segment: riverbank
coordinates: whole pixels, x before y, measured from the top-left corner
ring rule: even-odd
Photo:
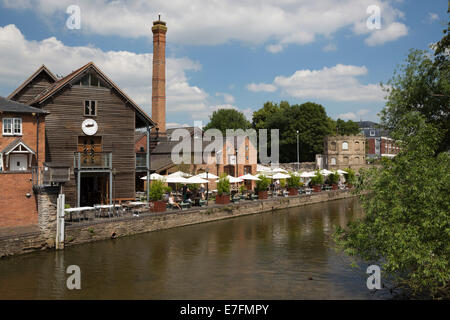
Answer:
[[[144,213],[136,217],[132,216],[115,218],[102,221],[85,222],[66,226],[65,231],[65,246],[69,246],[109,239],[115,239],[141,233],[173,228],[248,215],[324,202],[354,197],[350,190],[338,190],[288,197],[271,198],[266,200],[248,201],[227,205],[197,208],[184,211],[171,211],[160,213]],[[55,245],[54,232],[30,232],[25,234],[10,235],[0,238],[0,257],[4,257],[43,250],[54,249]]]

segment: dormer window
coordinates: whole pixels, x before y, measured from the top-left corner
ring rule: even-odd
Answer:
[[[370,130],[370,136],[375,136],[376,133],[375,130]]]

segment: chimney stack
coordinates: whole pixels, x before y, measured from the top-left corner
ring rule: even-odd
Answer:
[[[159,20],[153,22],[152,33],[153,31],[153,64],[152,87],[152,120],[156,121],[160,133],[166,133],[166,120],[165,116],[166,108],[165,83],[165,54],[166,34],[167,30],[166,23],[160,20],[160,14],[159,16]]]

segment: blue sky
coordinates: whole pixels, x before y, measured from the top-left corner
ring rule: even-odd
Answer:
[[[426,49],[429,44],[440,39],[447,20],[447,0],[422,1],[344,0],[337,1],[273,0],[262,1],[250,0],[206,1],[198,0],[148,1],[132,0],[126,1],[0,0],[0,96],[6,96],[42,64],[46,64],[54,73],[64,75],[92,60],[139,104],[150,113],[151,89],[151,23],[160,12],[168,27],[167,40],[167,122],[172,126],[192,124],[195,119],[206,123],[210,114],[221,107],[238,109],[251,119],[251,113],[261,107],[265,101],[287,100],[292,104],[310,101],[321,103],[332,118],[378,120],[376,115],[384,105],[383,94],[378,86],[379,81],[385,82],[392,76],[395,66],[403,61],[410,48]],[[67,9],[71,5],[79,5],[82,28],[70,31],[66,25]],[[368,30],[366,22],[371,13],[366,11],[371,4],[380,7],[381,29]]]

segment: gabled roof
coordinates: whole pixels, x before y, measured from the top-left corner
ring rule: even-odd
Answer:
[[[155,122],[127,95],[109,78],[92,62],[89,63],[74,71],[65,77],[56,82],[37,96],[30,103],[30,105],[37,104],[41,104],[51,97],[67,85],[71,83],[71,81],[81,75],[86,71],[91,68],[107,83],[127,102],[132,106],[135,110],[145,121],[150,123],[150,126],[156,126]]]
[[[27,79],[16,89],[7,97],[7,99],[11,99],[17,94],[24,88],[40,74],[45,72],[55,83],[57,80],[57,78],[44,64],[40,67]]]
[[[13,141],[0,152],[6,155],[13,151],[16,148],[20,145],[24,147],[29,153],[35,154],[35,151],[26,144],[22,139],[23,138],[18,138]]]
[[[29,113],[44,114],[48,114],[48,112],[41,109],[29,106],[18,102],[0,97],[0,114],[1,112],[12,113]]]

